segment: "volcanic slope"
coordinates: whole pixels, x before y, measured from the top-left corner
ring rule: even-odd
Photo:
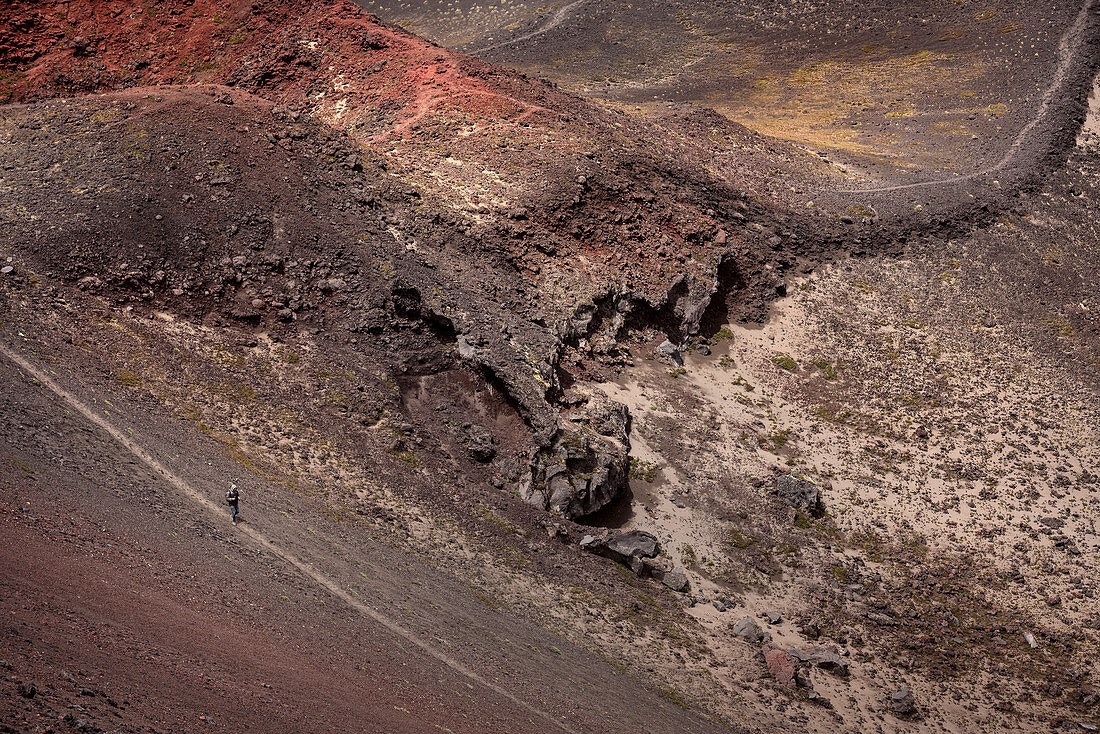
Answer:
[[[708,107],[755,130],[797,142],[825,155],[836,165],[859,175],[855,190],[964,177],[997,166],[1013,148],[1013,138],[1047,106],[1064,102],[1072,93],[1047,94],[1053,80],[1087,83],[1095,46],[1095,3],[1087,1],[1038,5],[1014,0],[909,3],[849,2],[700,3],[694,2],[611,4],[592,2],[483,4],[429,0],[363,1],[366,9],[436,41],[531,74],[542,75],[586,96],[635,113],[656,113],[682,103]],[[1042,132],[1056,137],[1060,123]]]
[[[384,221],[325,206],[322,187],[336,179],[346,195],[358,172],[317,162],[334,142],[317,126],[302,125],[300,159],[274,168],[283,175],[236,182],[252,158],[274,155],[265,135],[280,125],[269,104],[240,94],[228,105],[225,89],[161,89],[7,110],[5,121],[20,131],[5,141],[19,166],[5,172],[5,242],[38,242],[8,255],[19,265],[5,284],[5,530],[7,661],[12,670],[4,717],[16,727],[38,730],[65,713],[103,727],[189,729],[202,717],[230,730],[287,726],[303,730],[360,730],[365,719],[379,731],[422,731],[427,723],[456,731],[623,730],[657,722],[665,730],[710,731],[715,725],[683,708],[677,697],[644,687],[598,656],[502,611],[498,590],[543,576],[565,595],[566,578],[599,588],[605,562],[561,545],[537,524],[541,514],[492,486],[501,469],[472,462],[450,430],[461,420],[499,421],[500,453],[528,440],[527,426],[484,375],[459,363],[453,334],[418,310],[416,299],[393,284],[395,270],[414,278],[417,266],[373,260]],[[337,277],[324,277],[313,308],[296,302],[293,279],[311,280],[339,262],[341,252],[385,291],[386,308],[372,313],[351,304]],[[245,526],[234,531],[218,501],[227,478],[245,486]],[[406,406],[423,379],[433,399],[470,402],[417,413]],[[265,297],[304,315],[259,327]],[[591,602],[601,614],[633,615],[613,597]],[[16,682],[34,683],[40,692],[25,700],[15,693]],[[30,195],[42,170],[54,171],[41,195]],[[223,691],[243,686],[246,702],[237,708]],[[377,171],[380,203],[391,201],[384,174]],[[324,209],[324,219],[313,220],[302,202]],[[223,271],[217,287],[205,279],[209,267]],[[230,139],[220,131],[246,129],[254,135]],[[21,561],[18,546],[39,551]],[[667,598],[645,616],[671,607]],[[72,641],[87,634],[97,645]]]
[[[353,6],[341,3],[306,4],[294,11],[284,4],[117,6],[86,4],[6,6],[6,89],[13,100],[32,100],[53,94],[173,82],[219,81],[277,103],[285,125],[266,133],[274,161],[312,152],[298,150],[306,121],[342,131],[349,137],[321,148],[326,166],[364,174],[325,201],[346,216],[363,215],[385,222],[362,241],[382,247],[369,266],[387,279],[399,312],[425,314],[506,390],[543,452],[534,463],[531,482],[542,485],[549,465],[567,452],[558,404],[568,379],[556,368],[559,342],[584,340],[614,360],[614,337],[633,321],[664,321],[675,338],[697,332],[721,279],[738,281],[738,311],[757,319],[799,255],[815,259],[833,248],[843,225],[817,215],[796,215],[788,208],[797,190],[753,170],[762,163],[802,170],[791,162],[805,155],[704,115],[694,124],[710,131],[711,140],[686,139],[617,114],[600,111],[545,84],[505,73],[382,25]],[[567,515],[578,516],[606,504],[625,475],[625,445],[592,447],[585,443],[569,483],[588,482],[594,461],[605,480]],[[300,311],[301,300],[286,292],[274,300],[225,283],[199,292],[238,300],[237,318],[265,323]],[[359,306],[367,316],[381,304],[376,287],[330,264],[308,287],[331,292],[335,281],[358,294]],[[195,179],[201,190],[189,193],[192,211],[205,201],[207,188],[231,188],[248,178],[213,157]],[[252,212],[248,220],[225,222],[229,238],[283,237],[276,214]],[[225,235],[192,231],[186,248],[211,278]],[[160,219],[133,225],[164,240],[188,209],[167,201]],[[365,181],[384,168],[405,203],[389,212]],[[149,152],[127,109],[117,110],[119,132],[134,132],[132,163],[141,165]],[[33,121],[15,123],[41,142],[54,132]],[[556,492],[545,502],[560,510],[573,501]],[[147,262],[131,285],[161,272]],[[716,138],[726,141],[724,158],[709,148]],[[115,262],[136,265],[128,252],[115,252]],[[161,145],[157,159],[172,158],[171,145]],[[220,102],[233,103],[233,93],[221,91]],[[358,247],[352,237],[333,247]],[[259,170],[273,162],[247,161]],[[547,493],[537,485],[524,493]]]
[[[2,208],[5,398],[6,546],[38,550],[26,563],[10,552],[9,714],[18,730],[72,717],[172,729],[201,717],[227,728],[361,729],[364,717],[383,729],[548,730],[551,721],[573,730],[707,731],[715,725],[690,705],[756,730],[863,731],[872,726],[977,731],[990,724],[1027,731],[1058,713],[1086,720],[1091,633],[1064,628],[1083,619],[1089,571],[1008,596],[994,584],[1003,567],[981,566],[959,590],[952,504],[930,537],[895,550],[863,527],[905,490],[875,462],[870,485],[844,468],[853,451],[888,455],[898,437],[859,430],[892,421],[891,399],[916,400],[922,422],[940,419],[930,391],[867,397],[904,353],[919,374],[943,372],[938,344],[917,340],[885,344],[864,371],[852,368],[885,318],[917,333],[956,335],[970,300],[952,297],[953,276],[1002,294],[1006,286],[936,259],[940,252],[1014,268],[1011,286],[1050,293],[1050,329],[1020,329],[1025,348],[1094,350],[1087,234],[1091,151],[1079,152],[1034,203],[1012,190],[970,204],[990,227],[976,232],[930,208],[878,229],[872,215],[805,206],[803,185],[839,179],[820,160],[703,111],[682,114],[673,126],[640,121],[422,42],[342,4],[128,4],[5,5],[4,78]],[[636,500],[580,524],[519,501],[558,459],[581,487],[602,467],[630,473]],[[594,522],[652,529],[690,576],[688,597],[580,550]],[[820,310],[816,343],[846,354],[778,353],[730,318],[764,321],[766,303],[789,288],[799,305]],[[1044,519],[1064,520],[1064,482],[1089,487],[1089,454],[1042,479],[1013,475],[1058,515],[1015,518],[1051,529],[1051,551],[1016,557],[1013,578],[1036,579],[1071,549]],[[785,380],[818,377],[837,388],[820,416],[852,443],[840,457],[796,431],[817,407]],[[716,368],[654,349],[666,339],[767,372],[768,395],[754,393],[758,372],[715,377],[736,392],[697,396]],[[824,518],[793,512],[769,491],[777,472],[795,469],[820,483],[831,511]],[[774,643],[809,655],[806,665],[732,636],[733,620],[778,609]],[[125,606],[71,583],[76,568],[107,588],[151,589],[141,612],[164,621],[153,638]],[[1071,396],[1090,376],[1057,359],[1039,374],[1043,394],[1088,421]],[[246,525],[233,531],[210,509],[230,477],[246,484]],[[189,683],[176,700],[159,688],[156,670],[117,664],[118,639],[136,663],[165,662]],[[244,723],[215,694],[241,675],[255,681]],[[814,261],[843,247],[877,255],[803,280]],[[917,467],[977,483],[974,467],[922,454]],[[897,233],[927,261],[910,281],[897,276]],[[1025,321],[1026,302],[988,298],[990,323]],[[944,320],[892,309],[923,288]],[[179,615],[230,641],[223,647],[169,627]],[[972,677],[957,661],[985,640],[995,655]],[[1053,261],[1035,262],[1036,244],[1057,229],[1065,234]],[[905,712],[889,702],[903,684],[917,692],[918,709]],[[1048,625],[1035,612],[1051,599],[1074,615]],[[694,335],[737,338],[740,357]],[[708,530],[696,553],[679,520]],[[1007,511],[972,486],[984,516]],[[1032,471],[1048,445],[1020,457],[1020,472]],[[1051,679],[1041,694],[1025,688],[1031,673]],[[103,648],[71,644],[76,634],[97,634]],[[863,424],[850,415],[861,400],[875,413]],[[931,428],[938,442],[979,438]],[[635,418],[600,398],[601,391],[631,407]],[[925,544],[945,553],[943,564],[928,562]],[[1030,357],[1002,345],[1003,363]],[[874,490],[838,503],[856,483]],[[740,438],[716,448],[715,429]],[[934,599],[905,594],[937,584]],[[1020,262],[996,258],[1008,243]]]

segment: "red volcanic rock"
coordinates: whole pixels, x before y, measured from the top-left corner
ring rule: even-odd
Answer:
[[[768,646],[763,649],[762,653],[769,671],[774,678],[782,685],[786,686],[793,684],[795,673],[795,668],[789,654],[785,651],[779,648],[772,646]]]

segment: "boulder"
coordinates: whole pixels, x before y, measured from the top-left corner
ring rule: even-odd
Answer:
[[[674,568],[662,573],[658,580],[666,586],[674,591],[682,593],[688,589],[689,585],[689,580],[683,568]]]
[[[844,677],[848,676],[849,670],[847,662],[834,647],[815,647],[808,650],[794,649],[789,651],[792,658],[802,663],[816,666],[831,673]]]
[[[646,531],[634,530],[612,536],[605,544],[608,551],[624,558],[640,557],[645,558],[653,558],[657,556],[659,547],[656,537]]]
[[[757,644],[771,640],[771,635],[762,630],[756,621],[752,617],[746,616],[735,622],[732,629],[735,635],[748,642]]]
[[[902,716],[907,716],[913,714],[916,709],[914,696],[908,687],[901,687],[890,695],[890,705],[895,714]]]
[[[770,674],[782,685],[788,686],[793,683],[795,676],[795,667],[789,654],[782,649],[769,645],[761,651]]]
[[[805,511],[813,517],[821,517],[824,513],[824,506],[819,485],[805,477],[791,474],[780,477],[777,482],[775,491],[779,498],[788,505],[796,509]]]
[[[667,573],[657,562],[651,560],[658,555],[659,549],[656,537],[649,533],[636,530],[598,538],[588,534],[580,541],[580,547],[593,553],[626,565],[639,576],[652,575],[659,580]]]
[[[496,455],[496,440],[493,434],[482,426],[468,423],[459,428],[459,441],[475,460],[484,463],[491,461]]]
[[[577,428],[564,428],[556,432],[547,445],[537,451],[531,461],[531,473],[520,486],[521,497],[527,502],[573,520],[595,513],[627,492],[629,477],[629,412],[627,407],[601,397],[588,400],[586,406],[570,415],[570,421],[581,425]]]
[[[680,348],[666,339],[655,349],[656,353],[670,358],[678,366],[684,364],[680,352]]]

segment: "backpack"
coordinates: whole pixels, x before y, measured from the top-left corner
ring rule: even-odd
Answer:
[[[227,504],[232,504],[238,500],[239,496],[238,490],[234,487],[226,491],[226,500]]]

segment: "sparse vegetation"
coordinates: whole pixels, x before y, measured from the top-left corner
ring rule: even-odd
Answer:
[[[128,387],[139,387],[142,382],[140,375],[127,369],[120,369],[116,376],[117,381],[121,384]]]
[[[737,527],[731,527],[728,533],[731,545],[735,548],[740,549],[744,549],[753,545],[758,541],[755,537],[749,534],[741,532]]]
[[[656,463],[643,460],[636,457],[630,457],[630,466],[629,473],[631,479],[652,483],[655,480],[658,469],[658,465]]]
[[[797,370],[799,366],[797,361],[790,355],[783,353],[776,353],[770,358],[772,363],[776,366],[787,371],[793,371]]]

